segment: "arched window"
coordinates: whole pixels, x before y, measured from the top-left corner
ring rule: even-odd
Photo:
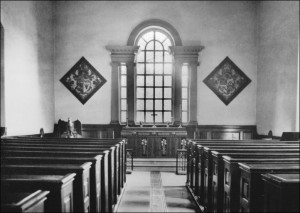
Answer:
[[[200,45],[194,46],[183,46],[179,34],[173,26],[163,20],[151,19],[143,22],[136,26],[131,33],[125,46],[109,45],[105,48],[111,52],[112,68],[112,73],[111,82],[112,86],[111,107],[111,124],[117,125],[136,126],[140,122],[148,124],[164,124],[170,122],[175,126],[186,125],[197,125],[197,70],[199,53],[204,47]]]
[[[169,47],[174,45],[173,38],[169,35],[167,31],[157,27],[151,27],[141,32],[137,38],[135,45],[139,46],[139,51],[136,57],[136,65],[135,88],[136,93],[135,100],[135,106],[136,112],[135,121],[139,123],[140,122],[151,124],[156,123],[164,123],[172,121],[172,100],[173,95],[172,91],[173,81],[173,60],[172,56],[169,52]]]

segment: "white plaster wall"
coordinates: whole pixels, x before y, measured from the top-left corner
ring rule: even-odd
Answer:
[[[173,1],[133,1],[129,3],[120,1],[101,1],[97,2],[87,1],[75,1],[69,2],[56,2],[55,16],[55,61],[54,65],[55,111],[55,120],[71,118],[80,120],[84,123],[99,124],[106,124],[110,122],[110,102],[111,74],[110,57],[109,52],[105,49],[105,45],[125,45],[132,30],[143,21],[155,18],[165,20],[175,27],[179,33],[184,45],[197,45],[201,44],[205,46],[200,58],[201,64],[198,70],[198,121],[200,125],[211,124],[240,124],[254,125],[256,121],[256,79],[257,75],[256,42],[256,14],[255,3],[245,2]],[[202,81],[226,56],[230,57],[246,74],[252,81],[227,107]],[[84,106],[65,88],[59,80],[83,55],[108,81]]]
[[[298,64],[299,32],[299,1],[288,1],[284,2],[276,1],[273,2],[267,1],[261,3],[259,7],[259,24],[258,29],[259,35],[258,58],[258,80],[257,103],[257,123],[258,133],[262,134],[266,134],[272,129],[273,135],[280,136],[283,131],[296,131],[297,98],[298,93],[297,90],[297,71],[299,68]]]
[[[1,1],[1,22],[5,31],[5,37],[4,41],[5,51],[4,63],[5,69],[5,108],[7,135],[39,134],[40,128],[44,128],[45,133],[53,132],[54,116],[54,99],[53,76],[53,55],[52,2],[22,1]]]

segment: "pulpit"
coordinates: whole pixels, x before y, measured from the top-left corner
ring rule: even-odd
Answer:
[[[132,149],[134,157],[139,158],[176,158],[177,153],[177,149],[181,148],[182,139],[184,141],[187,137],[187,132],[185,127],[179,127],[181,128],[175,127],[124,127],[121,132],[121,136],[128,139],[127,148]]]

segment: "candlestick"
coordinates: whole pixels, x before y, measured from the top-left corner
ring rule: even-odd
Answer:
[[[113,134],[113,140],[114,138],[114,131],[112,132]]]
[[[194,139],[196,139],[196,132],[194,130]]]

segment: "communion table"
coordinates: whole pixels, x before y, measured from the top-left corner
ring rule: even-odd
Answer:
[[[187,132],[185,127],[126,127],[121,130],[121,136],[128,139],[127,149],[133,149],[133,154],[135,158],[176,158],[177,149],[184,148],[182,145],[186,145]]]

